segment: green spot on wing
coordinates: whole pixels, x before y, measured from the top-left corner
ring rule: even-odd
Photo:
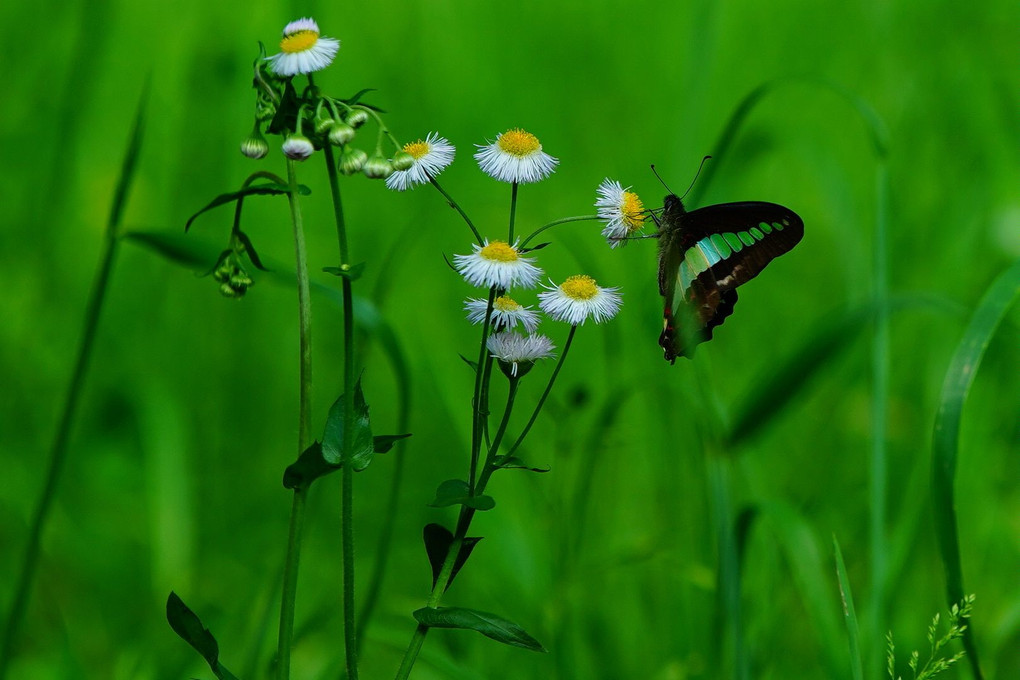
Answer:
[[[727,243],[722,234],[713,234],[710,236],[712,243],[723,259],[727,258],[732,253],[732,249]]]
[[[753,227],[748,231],[754,239],[759,241],[763,239],[764,235],[758,228]]]
[[[765,222],[760,222],[759,226],[762,232],[769,235],[772,231],[772,226]]]
[[[774,226],[777,230],[782,231],[784,227],[783,223],[777,222],[773,224],[773,228]]]
[[[724,233],[723,236],[725,240],[732,250],[734,252],[739,252],[743,249],[744,245],[741,241],[736,234],[730,233]]]
[[[737,235],[740,240],[744,245],[749,246],[753,245],[755,241],[748,232],[739,232]]]

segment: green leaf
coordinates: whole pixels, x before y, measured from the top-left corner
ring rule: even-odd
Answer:
[[[473,630],[502,643],[535,651],[546,652],[543,646],[518,625],[494,614],[458,607],[446,607],[432,608],[426,607],[413,612],[414,618],[422,625],[435,628],[452,628]]]
[[[423,536],[430,565],[432,569],[433,587],[437,584],[442,568],[454,539],[454,535],[442,525],[431,523],[424,527]],[[453,566],[450,577],[443,591],[447,590],[479,541],[482,537],[465,537],[462,542]]]
[[[959,444],[959,430],[964,404],[985,351],[1002,319],[1020,291],[1020,259],[991,284],[974,313],[952,359],[944,380],[935,421],[932,445],[932,489],[935,530],[946,577],[947,599],[950,607],[964,599],[964,590],[954,486]],[[963,641],[974,677],[980,679],[982,675],[973,636],[973,624],[969,624],[964,632]]]
[[[834,535],[833,540],[838,581],[843,607],[844,618],[847,631],[851,671],[853,680],[863,680],[864,676],[860,650],[859,633],[859,627],[855,611],[851,588],[841,551],[838,542]]]
[[[263,184],[253,184],[237,191],[225,193],[218,196],[188,219],[185,226],[185,233],[189,230],[195,219],[204,213],[214,208],[237,201],[248,196],[259,195],[284,195],[289,194],[289,187],[276,182],[268,182]],[[307,186],[299,185],[298,192],[302,195],[307,195],[312,192]]]
[[[219,653],[218,644],[211,632],[203,626],[198,616],[186,606],[176,593],[171,591],[166,604],[166,613],[168,622],[173,630],[205,659],[213,673],[221,680],[238,680],[233,674],[219,663],[218,657]]]
[[[459,357],[471,368],[472,372],[477,373],[478,369],[478,363],[465,357],[464,355],[458,354]]]
[[[482,511],[489,510],[495,506],[495,501],[489,496],[485,495],[471,496],[468,484],[462,480],[453,479],[444,481],[437,489],[436,498],[428,505],[432,507],[446,507],[452,505],[459,504]]]
[[[374,453],[385,453],[392,449],[393,445],[398,441],[410,437],[411,433],[406,434],[392,435],[379,435],[373,437],[373,445]]]
[[[315,442],[300,454],[298,460],[287,467],[284,473],[283,480],[284,487],[288,489],[303,488],[309,487],[314,480],[340,469],[341,465],[333,465],[327,462],[323,456],[322,448],[320,442]]]
[[[133,231],[122,234],[123,238],[137,243],[172,261],[192,269],[205,270],[209,268],[209,262],[213,260],[220,251],[218,247],[188,237],[177,231],[145,232]]]
[[[259,270],[268,272],[269,271],[262,263],[249,237],[243,231],[237,230],[236,234],[238,238],[244,246],[247,254],[249,258],[252,262]]]
[[[341,465],[349,462],[354,470],[360,471],[366,468],[371,462],[375,447],[369,420],[369,410],[364,398],[360,377],[355,386],[353,401],[353,428],[351,440],[352,448],[349,452],[343,451],[344,434],[345,398],[342,394],[331,407],[328,415],[322,442],[323,457],[328,464]]]
[[[326,273],[353,281],[359,279],[363,274],[366,264],[364,262],[353,265],[348,265],[340,267],[323,267],[322,271]]]
[[[515,456],[498,456],[493,463],[495,467],[503,469],[522,469],[540,473],[550,472],[550,467],[542,468],[532,467],[527,464],[521,459]]]

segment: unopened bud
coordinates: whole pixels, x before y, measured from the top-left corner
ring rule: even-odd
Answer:
[[[415,161],[414,157],[409,153],[405,151],[398,151],[394,156],[391,162],[394,170],[403,171],[412,167]]]
[[[283,152],[290,160],[303,161],[310,157],[314,152],[314,148],[311,142],[305,137],[298,132],[289,136],[284,143],[282,147]]]
[[[346,117],[347,124],[356,129],[368,121],[369,115],[363,110],[357,109],[350,112]]]
[[[329,142],[336,146],[343,146],[352,140],[356,134],[354,128],[344,122],[334,121],[333,125],[329,133]]]
[[[368,160],[364,165],[362,170],[367,177],[371,179],[384,179],[390,176],[394,170],[393,165],[386,158],[378,154]]]
[[[267,141],[260,131],[256,128],[249,137],[248,137],[241,143],[240,148],[242,154],[247,157],[254,160],[258,160],[267,156],[269,152],[269,145]]]
[[[346,147],[342,153],[338,162],[339,170],[346,175],[352,175],[362,170],[368,158],[367,153],[363,150],[351,147]]]

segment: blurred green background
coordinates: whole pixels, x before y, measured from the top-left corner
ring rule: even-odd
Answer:
[[[149,3],[114,2],[4,3],[0,25],[6,79],[0,112],[0,287],[0,465],[0,599],[5,615],[81,331],[81,321],[130,124],[147,78],[151,80],[145,139],[124,222],[128,230],[180,230],[189,215],[258,168],[284,173],[280,154],[254,164],[236,151],[252,122],[251,63],[261,39],[272,51],[285,22],[311,15],[343,48],[316,83],[339,97],[367,88],[402,142],[437,130],[458,147],[458,159],[441,180],[488,236],[503,234],[510,191],[477,171],[472,147],[515,125],[535,133],[561,164],[549,180],[520,190],[519,233],[557,218],[590,213],[599,181],[615,177],[656,207],[664,192],[647,167],[652,162],[676,192],[684,189],[742,97],[765,81],[797,75],[823,79],[867,101],[888,126],[888,287],[919,302],[892,315],[888,404],[888,516],[881,557],[888,562],[887,606],[874,611],[868,463],[872,448],[871,328],[856,325],[846,347],[814,370],[802,392],[741,447],[726,451],[731,513],[754,506],[762,512],[747,534],[741,598],[744,640],[754,678],[850,677],[830,542],[839,539],[857,599],[869,672],[878,672],[882,635],[893,630],[901,658],[924,645],[925,626],[945,604],[928,488],[931,431],[943,376],[972,311],[992,279],[1020,255],[1020,6],[1015,2],[632,2],[379,2],[353,4]],[[805,240],[742,291],[736,313],[692,361],[665,364],[655,340],[662,329],[652,241],[609,252],[592,221],[555,229],[539,263],[556,280],[582,271],[623,290],[625,306],[611,325],[581,328],[556,390],[522,454],[550,474],[500,473],[489,489],[499,505],[478,517],[472,533],[486,537],[443,602],[496,612],[519,623],[550,649],[547,656],[505,647],[467,631],[433,631],[413,678],[709,678],[730,676],[717,583],[718,553],[707,441],[765,375],[873,294],[877,164],[866,126],[845,99],[817,84],[793,79],[768,94],[752,112],[696,204],[759,199],[787,204],[805,219]],[[276,605],[290,500],[279,479],[295,455],[297,419],[297,318],[294,287],[262,273],[243,302],[221,299],[215,284],[130,242],[122,244],[62,479],[11,678],[177,678],[212,675],[165,623],[164,602],[174,588],[218,636],[224,663],[245,677],[265,677],[275,640]],[[477,352],[477,332],[462,319],[461,300],[477,293],[447,268],[442,256],[469,251],[470,233],[430,187],[395,195],[378,182],[355,178],[343,184],[355,260],[369,263],[355,291],[378,304],[407,354],[413,385],[411,440],[397,453],[381,457],[356,480],[359,580],[369,573],[395,456],[406,456],[407,470],[390,571],[363,651],[363,677],[392,677],[430,584],[420,527],[455,515],[426,507],[439,481],[465,475],[471,375],[457,355]],[[964,413],[957,492],[966,588],[978,595],[974,627],[988,677],[1016,677],[1020,664],[1019,311],[1013,308],[990,346]],[[313,493],[299,589],[295,678],[339,677],[342,668],[337,477],[329,477]],[[333,297],[317,293],[313,300],[316,433],[339,392],[341,323]],[[323,167],[315,161],[302,165],[309,257],[313,273],[338,261]],[[293,252],[285,200],[252,199],[244,224],[262,255],[286,271]],[[396,429],[397,398],[392,367],[376,344],[365,355],[364,385],[377,433]],[[227,242],[229,208],[203,216],[188,236],[217,252]],[[551,368],[533,370],[520,399],[530,408]],[[543,327],[561,347],[566,328]]]

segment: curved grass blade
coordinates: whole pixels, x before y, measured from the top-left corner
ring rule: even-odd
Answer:
[[[950,607],[964,599],[964,591],[955,503],[954,484],[959,442],[959,430],[963,407],[984,353],[1004,315],[1020,291],[1020,260],[994,280],[981,300],[950,363],[944,382],[935,421],[932,448],[932,487],[934,519],[937,539],[946,577],[947,600]],[[982,675],[971,625],[964,631],[963,642],[975,678],[981,680]]]
[[[850,585],[841,551],[838,542],[834,535],[833,542],[837,575],[842,603],[845,623],[847,631],[851,671],[853,680],[863,680],[864,675],[860,652],[859,629]]]
[[[520,647],[534,651],[543,652],[547,651],[539,642],[518,625],[494,614],[460,607],[442,607],[436,608],[424,607],[413,612],[414,618],[422,625],[435,628],[454,628],[474,630],[490,638],[508,645]]]

